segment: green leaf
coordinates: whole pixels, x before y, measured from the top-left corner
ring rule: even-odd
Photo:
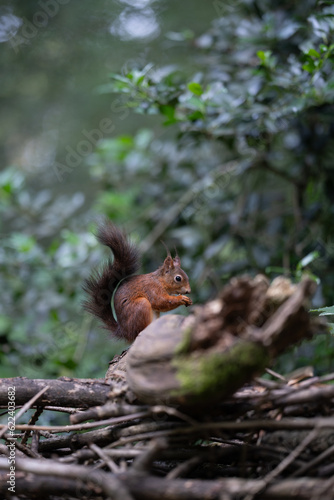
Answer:
[[[187,102],[189,109],[199,111],[203,113],[205,112],[205,105],[203,101],[199,98],[194,96],[192,96]]]
[[[116,80],[127,84],[131,83],[128,81],[133,79],[133,77],[132,73],[128,73],[125,77],[119,74],[115,73],[111,73],[110,76],[113,80]]]
[[[5,184],[2,187],[3,191],[9,194],[12,192],[12,185],[9,183]]]
[[[318,258],[319,258],[319,252],[317,251],[313,251],[308,254],[299,262],[297,266],[297,270],[299,271]]]
[[[53,320],[58,321],[59,321],[59,315],[57,311],[58,310],[52,309],[51,308],[49,315],[50,313],[50,316]]]
[[[199,83],[193,82],[189,83],[188,83],[187,87],[192,93],[199,96],[202,95],[203,91],[202,87]]]
[[[313,73],[315,71],[316,67],[313,61],[311,60],[310,59],[307,63],[303,64],[302,69],[310,73]]]
[[[173,106],[167,105],[161,105],[159,109],[162,114],[169,118],[169,120],[173,120],[175,117],[175,109]]]
[[[257,54],[258,58],[263,62],[267,62],[272,54],[272,51],[270,50],[266,51],[258,51]]]
[[[145,75],[141,75],[136,81],[136,84],[139,85],[144,81],[145,77]]]
[[[311,312],[315,312],[319,313],[320,316],[323,316],[334,315],[334,306],[330,306],[328,307],[324,307],[316,309],[312,309]]]
[[[310,49],[308,52],[308,55],[312,56],[310,57],[320,58],[320,54],[314,49]]]
[[[194,121],[205,118],[204,117],[204,114],[200,111],[195,111],[189,115],[187,116],[188,120],[193,121]]]

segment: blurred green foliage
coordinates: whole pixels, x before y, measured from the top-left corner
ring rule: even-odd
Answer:
[[[329,2],[308,1],[301,3],[240,0],[236,4],[214,3],[221,16],[215,20],[210,30],[195,39],[189,32],[169,34],[173,44],[188,45],[201,70],[191,76],[180,67],[151,64],[114,75],[97,91],[109,95],[123,113],[134,112],[146,115],[146,127],[133,134],[101,139],[83,162],[95,197],[91,207],[86,207],[81,192],[56,198],[46,189],[33,196],[27,177],[11,167],[0,175],[0,207],[2,224],[12,225],[14,233],[4,238],[0,255],[2,299],[0,322],[2,376],[22,375],[47,377],[62,374],[81,376],[102,376],[115,347],[80,310],[82,280],[106,255],[97,245],[91,232],[96,214],[105,214],[131,232],[144,254],[143,266],[146,273],[160,265],[164,255],[161,238],[171,247],[176,246],[191,280],[194,302],[202,302],[214,296],[230,277],[242,273],[267,273],[271,278],[283,272],[298,281],[305,271],[318,279],[319,285],[313,307],[334,304],[334,236],[333,232],[334,190],[334,39],[334,6]],[[333,370],[334,339],[330,335],[318,337],[281,358],[277,366],[284,371],[313,362],[318,371]],[[66,165],[57,178],[64,183],[77,172],[72,165]],[[156,116],[151,129],[147,124],[151,114]],[[155,130],[157,116],[165,127]]]

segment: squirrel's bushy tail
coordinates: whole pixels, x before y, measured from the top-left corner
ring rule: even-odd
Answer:
[[[110,248],[114,256],[113,261],[109,260],[103,269],[92,274],[85,282],[83,288],[89,297],[83,304],[85,310],[101,319],[107,329],[113,331],[118,327],[112,313],[111,304],[112,295],[119,282],[126,277],[131,275],[140,269],[140,257],[137,249],[129,241],[125,234],[110,221],[106,220],[98,226],[97,237],[98,241]]]

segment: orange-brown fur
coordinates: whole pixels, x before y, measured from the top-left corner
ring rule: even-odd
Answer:
[[[133,276],[132,274],[138,270],[140,264],[138,251],[128,240],[124,234],[110,221],[106,221],[99,229],[97,237],[99,241],[110,248],[114,255],[113,263],[109,261],[102,271],[92,276],[86,281],[84,288],[90,297],[85,303],[84,308],[101,319],[108,330],[112,331],[116,337],[132,342],[141,331],[156,317],[162,312],[170,311],[181,305],[188,306],[192,304],[191,299],[182,294],[187,294],[191,291],[188,277],[181,267],[181,262],[178,256],[173,259],[169,254],[160,268],[151,273]],[[114,298],[114,305],[117,321],[112,312],[111,303],[113,292],[117,288]]]

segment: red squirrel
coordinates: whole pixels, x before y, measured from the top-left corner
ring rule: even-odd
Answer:
[[[162,312],[170,311],[181,305],[192,306],[192,300],[184,295],[191,292],[188,276],[181,268],[181,262],[178,256],[173,259],[169,252],[162,265],[155,271],[147,274],[135,275],[140,266],[140,259],[138,249],[131,243],[123,232],[110,221],[106,220],[98,227],[97,238],[99,242],[111,249],[114,257],[113,263],[110,259],[101,272],[94,273],[84,282],[84,290],[90,297],[84,302],[84,307],[87,311],[96,316],[104,323],[104,327],[112,332],[115,337],[125,340],[130,343],[134,341],[138,334],[147,326]]]

